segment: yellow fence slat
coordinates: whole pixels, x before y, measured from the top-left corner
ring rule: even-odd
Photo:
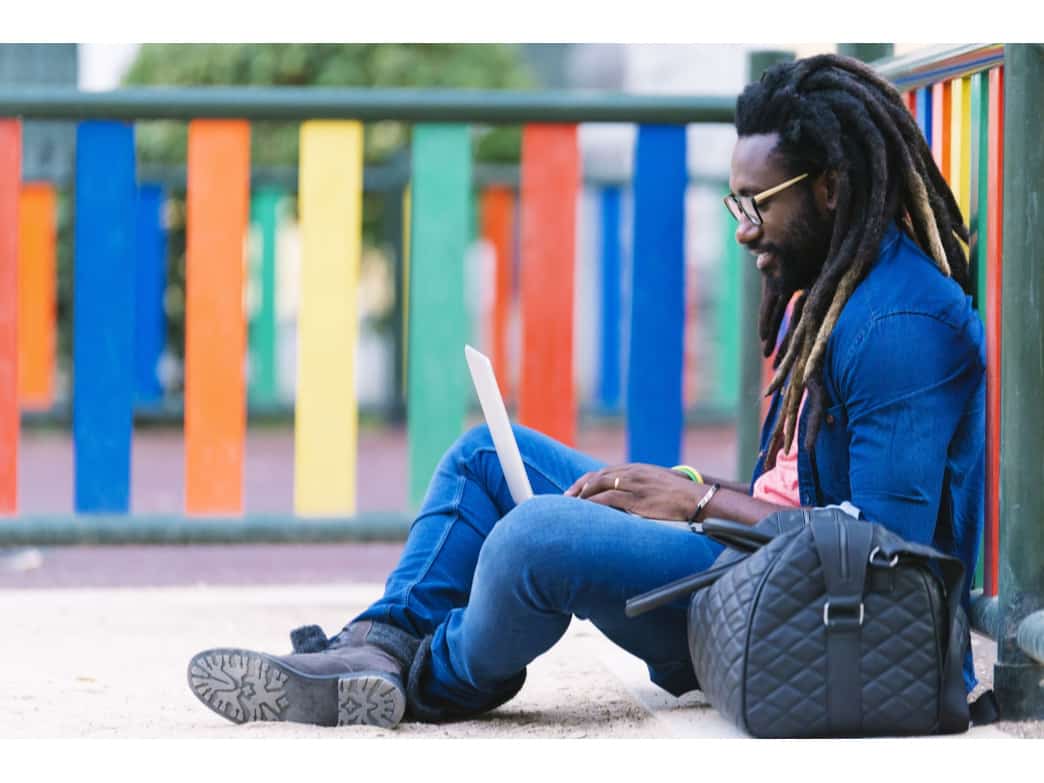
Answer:
[[[971,209],[971,77],[953,80],[951,92],[951,122],[950,163],[949,182],[961,211],[965,225],[969,224]]]
[[[356,506],[356,480],[358,413],[356,390],[356,352],[358,341],[358,314],[357,291],[361,251],[363,163],[363,127],[358,121],[308,121],[301,124],[299,188],[302,254],[298,327],[298,354],[295,435],[295,512],[300,515],[332,516],[354,514]]]

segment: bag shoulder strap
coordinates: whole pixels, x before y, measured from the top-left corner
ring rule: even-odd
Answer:
[[[826,628],[827,650],[827,693],[829,724],[832,734],[860,734],[862,720],[862,685],[860,673],[861,649],[861,630],[864,618],[863,597],[866,573],[874,528],[870,524],[857,520],[835,509],[817,510],[812,513],[812,535],[823,571],[826,593],[823,609],[823,621]]]

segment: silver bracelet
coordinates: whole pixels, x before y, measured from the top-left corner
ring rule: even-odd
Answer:
[[[716,493],[721,489],[720,484],[714,483],[699,501],[689,521],[694,524],[698,524],[698,520],[699,516],[707,506]]]

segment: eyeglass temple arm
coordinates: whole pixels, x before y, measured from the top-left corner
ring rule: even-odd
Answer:
[[[755,204],[762,200],[771,196],[785,189],[807,177],[809,173],[804,173],[800,175],[760,193],[754,196],[753,200]]]

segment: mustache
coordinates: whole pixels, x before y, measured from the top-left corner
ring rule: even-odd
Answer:
[[[754,246],[748,246],[748,250],[754,255],[771,254],[779,255],[779,249],[775,244],[767,243],[766,244]]]

